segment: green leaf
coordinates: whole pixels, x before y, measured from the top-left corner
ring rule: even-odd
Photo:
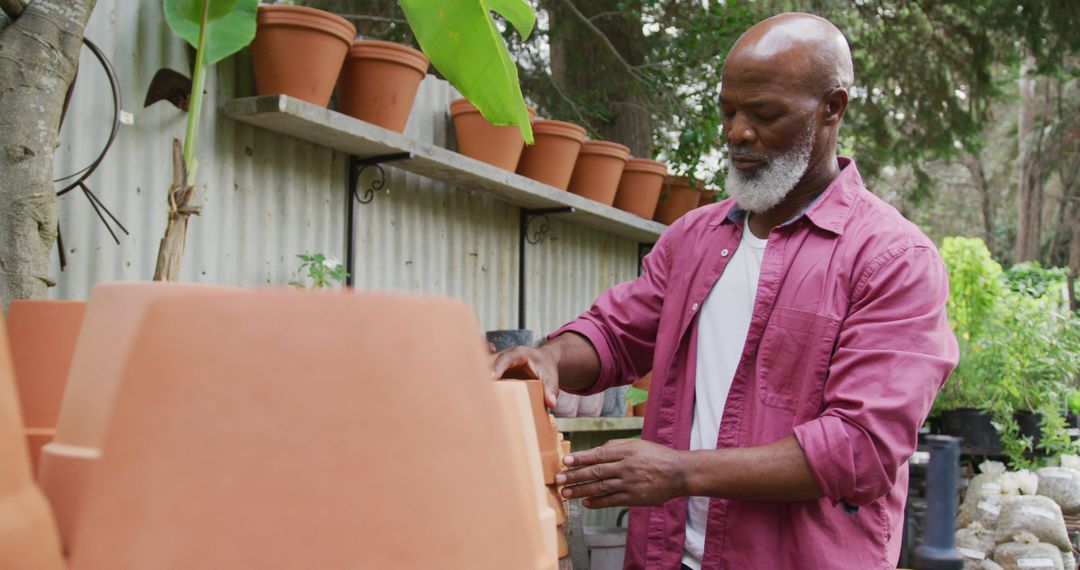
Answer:
[[[203,60],[206,65],[212,65],[235,53],[250,43],[255,36],[258,0],[211,0],[211,18],[207,25],[206,42],[203,52]],[[191,9],[191,5],[202,6],[202,0],[163,0],[166,19],[173,32],[198,49],[201,18],[201,12],[195,20],[187,18],[187,14]],[[220,6],[228,5],[228,10],[222,12]],[[219,18],[213,16],[220,13]]]
[[[634,387],[630,387],[627,392],[626,397],[627,402],[630,406],[634,406],[642,404],[646,402],[648,397],[648,392],[649,391]]]
[[[186,19],[197,25],[201,22],[207,1],[210,3],[208,17],[209,21],[213,21],[223,18],[234,7],[238,0],[179,0],[179,11]]]
[[[529,115],[522,95],[516,67],[511,60],[505,43],[492,19],[491,10],[500,13],[524,38],[530,34],[535,22],[535,13],[525,0],[458,0],[436,3],[425,0],[400,0],[401,7],[420,46],[443,76],[461,92],[463,96],[475,105],[487,121],[496,125],[514,125],[519,127],[527,143],[532,143],[533,139]]]

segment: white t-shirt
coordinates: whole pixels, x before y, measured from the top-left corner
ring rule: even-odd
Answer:
[[[741,241],[724,271],[703,303],[699,317],[697,347],[694,414],[689,450],[714,450],[728,393],[742,353],[752,316],[761,266],[768,240],[757,238],[749,229],[747,216]],[[685,547],[682,563],[696,570],[700,570],[704,550],[706,525],[710,498],[704,497],[690,497],[686,530]]]

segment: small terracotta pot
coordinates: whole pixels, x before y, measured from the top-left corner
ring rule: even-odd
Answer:
[[[457,99],[451,103],[450,108],[457,139],[458,152],[464,155],[512,172],[516,170],[525,143],[517,126],[494,126],[487,122],[474,105],[465,99]],[[535,109],[528,107],[530,118],[535,117]]]
[[[652,219],[655,212],[660,194],[667,172],[667,167],[665,163],[653,160],[641,158],[631,158],[626,164],[620,180],[614,203],[615,207],[634,214],[645,219]]]
[[[713,189],[706,189],[704,188],[700,190],[701,195],[699,200],[698,207],[701,207],[716,203],[717,190]]]
[[[324,107],[328,104],[346,56],[356,34],[355,27],[345,19],[325,11],[300,6],[263,4],[259,6],[256,35],[252,43],[252,52],[256,93],[260,95],[285,94]]]
[[[358,40],[352,46],[346,59],[337,88],[338,107],[344,113],[368,122],[400,133],[404,130],[420,84],[427,72],[429,60],[422,52],[408,46],[377,40]]]
[[[664,184],[653,219],[664,224],[670,225],[683,215],[697,207],[700,201],[700,190],[692,186],[686,177],[669,177]]]
[[[0,325],[0,467],[0,549],[0,568],[60,570],[65,566],[49,505],[32,479],[25,444],[22,438],[19,403],[5,329]]]
[[[516,171],[521,175],[565,191],[568,187],[574,167],[586,135],[585,129],[572,123],[553,120],[538,120],[533,123],[534,144],[525,147]]]
[[[574,193],[609,206],[613,204],[621,175],[630,156],[630,149],[622,144],[606,141],[586,141],[583,145],[574,168],[568,190]]]
[[[7,325],[22,412],[24,429],[34,473],[38,472],[40,449],[53,438],[74,352],[86,306],[86,302],[70,301],[19,301],[11,302]]]
[[[525,380],[529,393],[540,452],[545,484],[550,485],[554,484],[555,475],[561,468],[558,456],[558,432],[553,417],[548,413],[545,402],[543,384],[538,380]]]

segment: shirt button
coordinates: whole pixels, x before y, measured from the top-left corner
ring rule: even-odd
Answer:
[[[696,312],[699,308],[699,303],[694,303],[692,306],[692,310]]]
[[[726,248],[721,251],[721,256],[723,257],[727,257],[729,253],[729,250]]]

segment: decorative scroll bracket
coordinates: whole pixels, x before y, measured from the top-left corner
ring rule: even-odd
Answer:
[[[347,275],[346,280],[346,286],[354,285],[355,227],[355,203],[367,204],[373,201],[375,192],[385,189],[386,183],[386,173],[382,165],[386,163],[412,159],[412,154],[408,152],[403,152],[362,158],[353,155],[349,157],[346,185],[347,214],[345,244],[346,250],[345,259]],[[369,187],[361,195],[358,188],[361,175],[366,169],[371,167],[377,168],[378,175]]]
[[[519,271],[518,292],[519,310],[518,329],[525,329],[526,283],[526,257],[525,252],[526,244],[536,245],[544,241],[550,230],[550,220],[549,216],[558,214],[573,213],[577,210],[572,207],[562,207],[558,208],[530,209],[521,208],[519,223]],[[539,225],[533,232],[529,232],[533,222],[539,220]]]

